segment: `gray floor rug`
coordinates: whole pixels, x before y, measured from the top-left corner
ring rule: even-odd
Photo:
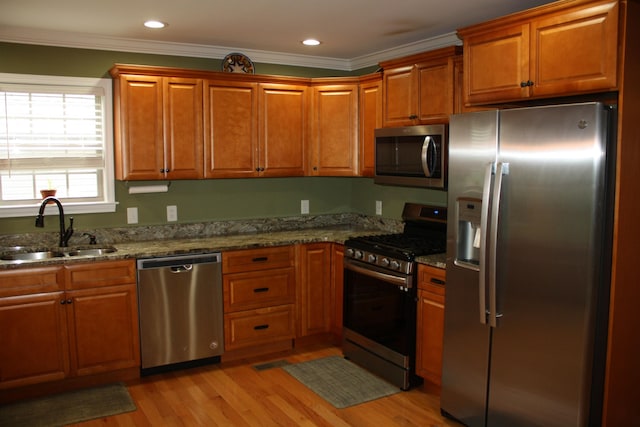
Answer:
[[[127,390],[123,384],[111,384],[109,385],[69,392],[44,397],[0,406],[0,426],[48,427],[65,425],[136,410],[136,407]]]
[[[324,358],[303,362],[282,367],[285,371],[337,408],[343,408],[359,404],[397,393],[401,390],[340,356],[332,356]]]

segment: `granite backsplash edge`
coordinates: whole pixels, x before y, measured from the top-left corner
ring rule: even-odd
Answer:
[[[344,213],[340,214],[308,215],[285,217],[233,220],[191,223],[182,223],[142,226],[132,226],[97,229],[87,229],[75,226],[75,232],[70,241],[69,246],[89,244],[89,235],[95,236],[98,244],[104,245],[173,239],[188,239],[230,235],[251,234],[324,228],[335,228],[369,230],[379,230],[384,233],[393,233],[402,231],[403,223],[399,220],[353,213]],[[51,224],[47,227],[57,231],[52,231],[4,235],[0,236],[1,246],[5,247],[16,246],[45,246],[50,247],[57,246],[59,235],[56,221],[55,226]]]

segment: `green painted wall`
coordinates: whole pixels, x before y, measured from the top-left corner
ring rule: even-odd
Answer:
[[[383,201],[383,217],[399,219],[404,201],[408,201],[446,205],[446,193],[441,191],[376,185],[368,178],[301,177],[297,178],[269,178],[172,181],[168,193],[129,195],[126,182],[116,182],[116,198],[118,205],[116,213],[74,215],[76,230],[126,226],[126,211],[128,207],[138,207],[139,225],[166,224],[166,205],[178,206],[178,222],[183,223],[218,220],[295,216],[300,214],[300,199],[310,200],[310,214],[353,212],[375,215],[375,200]],[[108,77],[108,70],[116,63],[125,63],[216,70],[220,69],[221,60],[94,50],[0,43],[0,72],[90,77]],[[374,71],[375,67],[351,73],[341,71],[299,67],[290,67],[267,64],[255,64],[257,73],[307,77],[320,77],[364,74]],[[37,213],[34,208],[34,216],[0,219],[0,234],[35,232],[33,219]],[[43,231],[55,231],[56,225],[50,221]]]

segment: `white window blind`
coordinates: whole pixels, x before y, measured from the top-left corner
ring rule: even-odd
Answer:
[[[111,115],[111,82],[107,79],[91,79],[60,77],[13,75],[0,74],[0,216],[20,216],[19,212],[13,209],[13,215],[7,212],[12,209],[36,204],[41,199],[40,190],[51,188],[57,189],[56,195],[65,205],[65,212],[70,204],[83,205],[83,212],[101,212],[114,210]],[[91,205],[102,206],[96,209],[86,208]]]

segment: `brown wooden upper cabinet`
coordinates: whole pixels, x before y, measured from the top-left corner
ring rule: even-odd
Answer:
[[[260,151],[259,171],[262,176],[275,177],[283,177],[304,176],[306,172],[306,149],[308,129],[308,86],[300,84],[263,83],[259,84],[259,112],[258,116]]]
[[[307,87],[303,85],[295,85],[274,83],[270,84],[252,82],[225,80],[210,80],[205,83],[205,178],[214,178],[252,177],[261,176],[302,176],[305,172],[305,158],[306,129],[308,117],[307,106]]]
[[[312,87],[312,111],[310,147],[309,154],[309,176],[353,176],[358,174],[358,85],[357,80],[353,82],[323,84]]]
[[[121,74],[115,76],[114,102],[115,106],[115,144],[116,178],[122,180],[195,179],[203,177],[202,79]]]
[[[380,65],[383,69],[383,126],[388,127],[447,122],[450,114],[454,113],[454,58],[462,52],[459,45],[445,48],[390,61],[381,62]]]
[[[534,98],[571,95],[617,89],[617,42],[619,10],[617,1],[581,2],[577,7],[575,2],[557,2],[457,31],[464,43],[464,92],[466,105],[479,105]]]
[[[382,127],[382,102],[383,98],[382,79],[381,72],[361,77],[359,87],[359,172],[359,176],[374,177],[375,151],[375,129]]]

